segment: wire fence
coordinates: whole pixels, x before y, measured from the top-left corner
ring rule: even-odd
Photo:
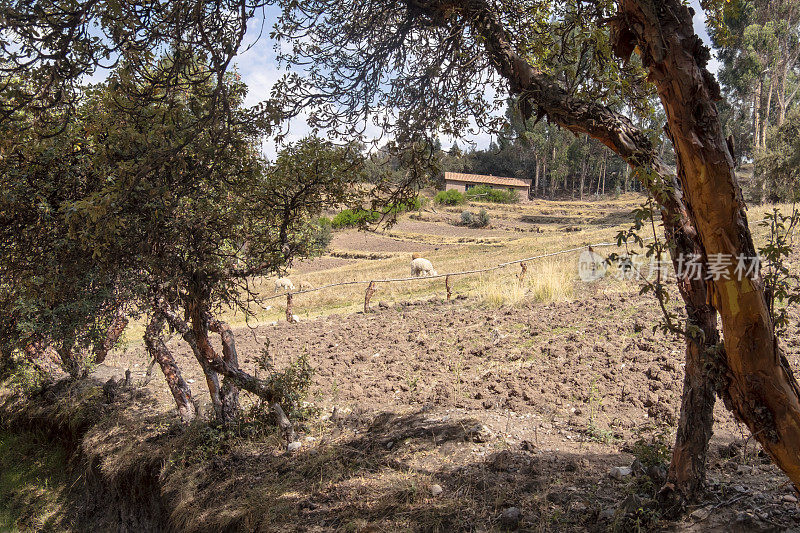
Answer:
[[[365,294],[364,307],[365,312],[369,311],[370,298],[375,291],[377,284],[416,281],[430,281],[431,279],[444,278],[448,300],[451,295],[449,279],[453,277],[494,271],[518,264],[522,264],[522,271],[519,278],[524,277],[527,269],[526,262],[595,248],[617,246],[618,242],[601,242],[593,244],[522,258],[497,264],[489,267],[438,274],[431,276],[414,276],[398,278],[384,278],[380,279],[343,281],[297,291],[292,291],[261,298],[264,301],[282,298],[287,298],[286,315],[288,321],[293,322],[297,319],[292,311],[293,297],[297,295],[309,293],[347,285],[367,285]]]

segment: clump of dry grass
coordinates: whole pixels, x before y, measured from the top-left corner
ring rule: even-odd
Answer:
[[[527,278],[527,283],[531,300],[539,302],[562,301],[568,301],[573,297],[576,282],[577,262],[574,257],[566,256],[566,258],[541,262],[531,268]]]
[[[572,256],[567,256],[559,259],[545,260],[530,264],[525,279],[520,281],[516,275],[494,276],[489,275],[481,278],[478,284],[477,291],[479,301],[491,307],[512,306],[520,306],[530,302],[541,302],[568,301],[574,296],[576,279],[576,265]]]

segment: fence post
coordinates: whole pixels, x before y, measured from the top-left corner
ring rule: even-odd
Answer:
[[[447,297],[447,301],[451,299],[451,295],[450,276],[446,274],[445,279],[445,285]]]
[[[375,282],[371,280],[365,292],[364,309],[364,313],[370,312],[369,304],[371,298],[376,291],[375,286]]]
[[[293,296],[291,292],[287,292],[286,316],[287,321],[290,323],[294,323],[295,321],[293,311]]]
[[[520,263],[521,267],[521,271],[518,277],[519,281],[523,283],[527,270],[527,266],[526,262],[522,262]]]

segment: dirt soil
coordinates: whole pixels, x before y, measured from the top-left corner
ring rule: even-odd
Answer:
[[[239,329],[237,339],[241,365],[251,371],[266,340],[278,368],[306,353],[315,369],[310,401],[320,415],[304,426],[303,448],[289,459],[281,449],[236,452],[244,456],[220,458],[222,469],[235,469],[243,486],[280,495],[290,514],[253,528],[305,531],[484,530],[562,531],[649,530],[688,531],[800,531],[800,508],[790,483],[718,401],[711,447],[706,498],[681,521],[666,521],[646,503],[661,484],[678,414],[683,373],[681,342],[651,329],[660,316],[651,298],[631,292],[607,294],[588,288],[571,303],[533,304],[519,308],[490,309],[466,298],[391,305],[374,303],[374,312]],[[96,373],[100,377],[121,376],[128,367],[141,378],[147,359],[142,346],[131,346],[125,353],[113,355]],[[186,345],[174,337],[169,343],[197,399],[207,402],[204,380]],[[796,314],[786,338],[787,358],[797,373],[799,334]],[[171,403],[160,375],[149,386],[167,410]],[[274,471],[301,481],[275,486]],[[612,470],[635,461],[633,472]],[[212,506],[214,493],[196,496]]]

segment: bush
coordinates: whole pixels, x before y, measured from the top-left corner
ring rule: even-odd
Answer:
[[[481,209],[477,217],[474,221],[474,226],[482,228],[489,225],[489,215],[485,209]]]
[[[487,227],[490,221],[488,213],[485,209],[481,209],[479,213],[476,215],[469,211],[462,211],[461,216],[461,225],[468,226],[474,228],[480,228]]]
[[[508,204],[509,203],[515,203],[519,201],[519,193],[515,190],[509,190],[495,189],[487,185],[481,185],[469,189],[466,193],[466,198],[471,201],[487,202]]]
[[[349,227],[353,227],[377,221],[380,217],[380,213],[372,210],[358,209],[346,209],[334,216],[331,223],[333,228],[338,229]]]
[[[422,204],[419,197],[414,197],[405,202],[387,205],[383,210],[369,210],[361,208],[353,209],[346,209],[337,214],[333,219],[331,223],[334,229],[338,229],[363,225],[379,221],[382,215],[397,215],[410,210],[418,210]]]
[[[435,203],[442,205],[456,205],[463,204],[465,201],[464,195],[460,191],[453,189],[442,191],[438,192],[435,197]]]

